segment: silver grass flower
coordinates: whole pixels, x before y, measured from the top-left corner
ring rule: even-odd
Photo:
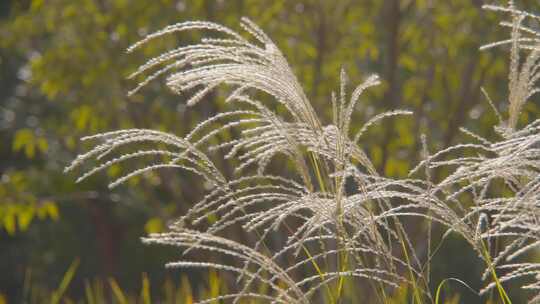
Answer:
[[[430,170],[441,167],[454,168],[452,173],[439,182],[433,190],[435,194],[447,202],[447,211],[436,210],[432,214],[432,219],[444,223],[444,218],[455,209],[463,230],[449,225],[451,231],[458,232],[468,240],[487,265],[484,275],[485,280],[496,271],[499,275],[498,282],[503,283],[526,277],[534,281],[521,287],[535,293],[530,302],[537,303],[540,299],[540,263],[528,262],[527,254],[540,247],[540,118],[520,127],[520,115],[524,106],[539,90],[537,84],[540,77],[540,31],[526,25],[528,20],[540,21],[540,16],[516,9],[512,0],[505,6],[485,5],[485,9],[504,13],[510,16],[510,20],[499,23],[512,31],[509,39],[482,46],[482,50],[502,45],[510,45],[510,69],[509,74],[508,115],[505,121],[485,91],[483,91],[499,120],[499,124],[494,128],[500,138],[496,141],[490,141],[465,129],[461,130],[473,138],[477,143],[459,144],[439,151],[420,163],[411,173],[412,175],[424,166]],[[497,286],[495,280],[481,290],[481,295]],[[496,241],[505,245],[502,249],[490,248]],[[454,152],[459,152],[464,156],[457,158],[450,157]],[[490,254],[494,249],[495,255]]]
[[[345,70],[341,71],[339,92],[331,96],[332,120],[327,125],[320,119],[277,46],[250,20],[243,18],[240,25],[249,34],[250,38],[218,24],[200,21],[179,23],[149,35],[129,48],[130,52],[164,35],[190,30],[204,30],[217,33],[221,38],[204,38],[198,43],[173,49],[150,60],[130,76],[144,78],[129,94],[134,94],[153,80],[166,76],[166,83],[173,92],[193,92],[186,104],[195,105],[221,84],[233,88],[224,101],[233,109],[216,114],[200,123],[184,137],[151,130],[134,129],[109,132],[82,138],[99,143],[88,152],[77,157],[65,171],[70,171],[93,159],[98,163],[76,180],[81,181],[113,165],[123,163],[132,168],[133,160],[143,165],[112,181],[110,187],[116,186],[135,176],[161,168],[178,168],[196,173],[213,186],[205,196],[169,227],[168,233],[150,235],[142,240],[146,243],[171,245],[183,248],[185,256],[194,250],[225,256],[227,264],[215,260],[197,261],[185,259],[169,263],[169,267],[192,268],[208,268],[236,274],[239,285],[231,293],[199,302],[206,303],[219,299],[237,303],[246,298],[255,298],[272,303],[310,303],[335,281],[348,277],[363,279],[389,287],[397,287],[404,283],[431,299],[422,261],[400,220],[404,217],[419,217],[449,228],[443,238],[454,232],[462,236],[486,263],[485,280],[495,273],[495,282],[487,283],[482,294],[502,283],[526,277],[532,281],[521,287],[534,292],[531,303],[540,302],[540,264],[529,260],[528,255],[540,246],[540,118],[520,126],[520,115],[524,106],[539,90],[537,83],[540,76],[540,32],[527,25],[527,20],[540,21],[540,16],[518,10],[511,0],[506,6],[485,5],[485,9],[509,14],[511,20],[499,23],[511,31],[510,39],[489,44],[481,49],[510,45],[508,112],[505,120],[484,91],[500,122],[494,129],[500,138],[493,142],[465,129],[460,130],[474,139],[473,143],[458,144],[429,155],[423,138],[425,159],[410,172],[411,176],[423,168],[427,180],[410,178],[398,180],[380,176],[359,144],[363,134],[382,118],[411,113],[399,110],[376,115],[355,132],[351,129],[352,114],[363,92],[380,81],[376,75],[370,77],[347,94],[348,80]],[[224,157],[236,164],[236,177],[229,181],[211,161],[208,152],[224,150]],[[271,175],[265,169],[277,155],[286,156],[294,166],[295,174]],[[226,233],[234,225],[253,235],[253,242],[236,240]],[[287,114],[278,116],[267,103],[257,99],[259,91],[287,109]],[[437,183],[431,180],[431,169],[450,167],[452,172]],[[216,142],[217,136],[234,128],[240,130],[238,137]],[[270,292],[262,294],[256,286],[269,285]],[[499,249],[490,247],[496,240],[505,246]],[[346,184],[354,184],[356,191],[346,191]],[[453,157],[457,151],[464,156]],[[154,162],[144,165],[150,157]]]
[[[225,37],[204,38],[197,44],[179,47],[151,59],[132,74],[132,78],[147,75],[129,94],[134,94],[151,81],[167,75],[166,83],[175,93],[195,91],[187,102],[190,106],[202,101],[207,94],[223,83],[233,88],[225,101],[235,109],[217,114],[200,123],[185,137],[149,130],[132,129],[105,133],[83,138],[101,142],[88,152],[77,157],[65,171],[70,171],[92,159],[99,161],[97,165],[80,176],[80,181],[113,165],[153,156],[157,162],[131,171],[110,183],[112,188],[132,177],[158,168],[178,168],[195,172],[214,186],[208,194],[172,225],[168,233],[149,235],[143,242],[172,245],[184,248],[184,254],[197,250],[227,256],[237,261],[227,265],[211,261],[200,262],[183,260],[169,263],[168,267],[209,268],[238,274],[238,291],[216,297],[236,303],[245,298],[257,298],[273,303],[309,303],[334,281],[338,281],[345,277],[359,278],[396,288],[403,283],[414,284],[415,288],[430,297],[419,260],[398,216],[419,215],[418,204],[436,209],[440,201],[433,200],[422,182],[411,180],[400,181],[380,177],[359,143],[364,133],[374,124],[386,117],[412,114],[402,110],[387,112],[375,116],[354,133],[350,127],[352,115],[362,93],[370,87],[379,84],[378,76],[370,77],[347,94],[348,78],[342,69],[339,96],[332,95],[333,120],[325,126],[320,120],[282,54],[266,34],[248,19],[243,18],[240,25],[251,37],[253,41],[230,29],[214,23],[197,21],[176,24],[149,35],[129,48],[130,52],[164,35],[190,30],[210,30]],[[224,149],[225,158],[236,161],[238,177],[228,181],[205,153]],[[265,168],[277,154],[286,156],[294,165],[296,177],[267,175]],[[263,102],[255,98],[254,90],[265,93],[288,110],[287,117],[277,115]],[[255,236],[255,243],[250,245],[228,238],[225,230],[233,225]],[[233,128],[241,128],[240,136],[214,144],[214,137]],[[353,181],[359,193],[350,194],[345,191],[346,181]],[[267,284],[272,291],[267,294],[257,293],[256,284]],[[125,148],[155,145],[156,147],[125,153]],[[270,236],[277,233],[287,237],[278,245]],[[299,276],[299,269],[317,269],[307,277]],[[455,222],[456,215],[452,214],[442,220],[447,224]],[[205,220],[214,215],[218,219],[210,224]],[[329,262],[338,260],[343,264],[338,267]],[[397,201],[410,201],[399,208]],[[330,265],[321,271],[319,264]],[[249,174],[250,168],[256,169],[256,174]]]

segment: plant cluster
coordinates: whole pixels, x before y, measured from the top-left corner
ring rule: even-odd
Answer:
[[[430,260],[436,254],[428,229],[427,242],[420,244],[410,236],[406,223],[409,218],[422,218],[430,225],[445,227],[444,238],[453,233],[461,236],[485,263],[485,286],[480,295],[496,289],[503,303],[512,303],[503,285],[509,281],[530,278],[522,287],[532,291],[531,303],[540,302],[540,263],[531,262],[530,253],[540,245],[540,119],[533,120],[523,126],[519,116],[524,105],[539,90],[536,86],[540,73],[540,31],[527,21],[540,21],[540,16],[519,10],[511,0],[506,6],[483,6],[487,10],[499,12],[509,17],[501,26],[511,29],[510,39],[486,45],[483,49],[507,45],[510,50],[508,113],[503,116],[484,92],[500,122],[494,129],[498,138],[489,140],[465,129],[460,129],[472,138],[471,142],[455,145],[436,152],[429,152],[426,138],[422,137],[424,158],[405,180],[380,176],[362,147],[363,135],[382,119],[412,113],[403,109],[377,114],[356,131],[351,128],[352,115],[364,91],[381,82],[375,74],[353,88],[342,69],[339,90],[331,95],[332,120],[324,121],[311,104],[280,50],[264,32],[245,17],[240,24],[250,38],[219,24],[198,21],[175,24],[149,35],[129,48],[129,53],[162,36],[190,30],[204,30],[218,33],[220,38],[202,38],[199,43],[178,47],[150,60],[132,74],[131,78],[145,77],[129,94],[134,94],[150,82],[165,75],[167,85],[178,94],[193,91],[187,105],[196,105],[223,83],[232,89],[225,98],[231,110],[218,113],[203,121],[184,137],[153,130],[129,129],[88,136],[82,140],[98,142],[90,151],[77,157],[65,171],[70,171],[93,159],[98,164],[79,177],[78,182],[116,164],[125,163],[129,169],[133,161],[152,163],[130,171],[110,183],[111,188],[130,178],[155,169],[172,168],[187,170],[200,176],[208,186],[208,193],[183,216],[169,226],[169,231],[143,238],[144,243],[172,245],[183,248],[186,255],[193,251],[205,252],[206,260],[186,258],[166,264],[173,268],[208,268],[233,275],[237,282],[236,289],[200,303],[222,300],[238,303],[250,298],[272,303],[311,303],[318,298],[335,304],[342,301],[344,284],[366,282],[364,292],[374,294],[385,304],[394,288],[407,287],[415,303],[439,301],[439,289],[434,295],[430,289]],[[234,174],[225,174],[212,159],[219,149],[236,167]],[[241,228],[251,236],[243,239],[228,234],[232,226]],[[435,180],[433,171],[451,172],[440,180]],[[284,172],[272,173],[273,162],[279,163]],[[223,136],[233,129],[237,137]]]

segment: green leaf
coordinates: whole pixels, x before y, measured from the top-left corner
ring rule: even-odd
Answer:
[[[60,284],[56,291],[53,292],[51,299],[51,304],[55,304],[59,303],[72,280],[78,267],[80,263],[80,259],[75,259],[72,263],[64,275]]]

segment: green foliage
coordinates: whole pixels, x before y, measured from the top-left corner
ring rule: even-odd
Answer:
[[[64,275],[62,280],[59,285],[57,289],[52,293],[50,303],[55,304],[59,303],[71,282],[80,263],[79,259],[76,259],[69,267]]]
[[[36,218],[42,220],[49,218],[55,221],[59,219],[59,212],[57,204],[52,200],[45,197],[37,197],[30,188],[30,184],[24,172],[16,171],[4,173],[0,186],[0,227],[4,229],[8,234],[13,235],[18,231],[26,231],[31,223]]]
[[[45,292],[44,298],[50,298],[50,303],[85,303],[89,304],[108,303],[122,304],[133,303],[154,303],[156,296],[152,297],[152,292],[159,295],[159,303],[174,304],[193,304],[195,295],[189,279],[186,275],[181,276],[178,282],[174,282],[168,277],[161,286],[152,286],[146,273],[142,274],[137,291],[123,289],[114,277],[110,277],[106,280],[96,278],[90,281],[85,279],[84,286],[84,296],[75,298],[66,294],[67,289],[75,283],[74,278],[79,269],[80,259],[75,259],[65,272],[55,290],[49,293]],[[199,287],[197,297],[206,298],[217,295],[225,284],[215,272],[210,271],[204,279],[205,283]],[[31,293],[26,300],[31,302],[40,299]],[[0,294],[0,304],[7,303],[6,297]],[[28,288],[33,291],[37,286],[32,286],[33,282],[30,282]],[[255,304],[260,303],[257,301],[244,302],[243,303]]]
[[[26,128],[16,131],[13,142],[13,148],[14,152],[24,151],[26,157],[30,159],[34,158],[36,151],[43,153],[47,153],[48,144],[46,138],[36,136],[32,130]]]
[[[500,109],[505,109],[507,60],[502,51],[478,52],[479,45],[504,38],[504,33],[494,30],[496,16],[482,12],[477,1],[464,0],[448,1],[351,1],[274,1],[252,0],[213,1],[40,0],[22,1],[8,0],[0,5],[0,173],[2,177],[0,185],[0,272],[14,275],[0,277],[0,301],[20,302],[25,269],[34,268],[35,284],[52,291],[58,286],[50,283],[49,277],[61,278],[65,270],[64,261],[82,256],[78,276],[87,278],[125,273],[117,280],[128,300],[139,299],[139,274],[146,271],[150,278],[162,278],[163,251],[144,249],[136,240],[146,232],[158,232],[169,221],[185,211],[205,191],[205,185],[188,173],[162,172],[131,180],[129,187],[121,187],[111,193],[106,187],[105,177],[92,178],[76,188],[71,176],[62,176],[61,170],[80,150],[77,138],[98,132],[129,127],[161,129],[183,136],[199,120],[225,108],[220,91],[192,110],[185,110],[183,97],[175,97],[157,83],[128,99],[126,95],[132,84],[124,79],[150,56],[158,54],[168,47],[188,43],[198,36],[175,36],[149,46],[140,53],[125,55],[126,47],[148,33],[173,23],[188,20],[209,20],[233,26],[241,16],[249,16],[269,34],[284,53],[310,98],[326,121],[331,121],[330,92],[335,89],[341,65],[345,66],[352,80],[357,81],[372,73],[380,74],[384,84],[369,92],[353,118],[354,128],[376,113],[399,107],[415,111],[414,119],[396,119],[383,126],[376,126],[364,139],[365,149],[379,172],[401,178],[420,160],[421,143],[416,134],[425,133],[437,149],[460,141],[464,137],[456,130],[463,125],[482,135],[492,135],[491,127],[497,120],[478,89],[483,85]],[[442,250],[442,261],[458,253],[466,256],[454,275],[467,282],[468,270],[478,266],[474,253],[461,250]],[[539,115],[539,104],[529,103],[521,119],[530,121]],[[536,1],[519,1],[526,10],[540,11]],[[186,273],[193,281],[194,291],[205,284],[191,273]],[[465,293],[461,298],[464,303],[475,303],[477,298]],[[122,168],[114,167],[106,173],[112,178],[117,177]],[[85,295],[81,282],[72,294]],[[99,294],[98,284],[88,283],[88,289]],[[228,173],[235,169],[226,164],[218,163]],[[435,175],[446,175],[443,169]]]

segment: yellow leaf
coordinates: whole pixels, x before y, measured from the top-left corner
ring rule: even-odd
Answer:
[[[460,296],[459,294],[456,294],[452,296],[450,300],[448,300],[448,304],[459,304]]]
[[[121,169],[120,165],[116,164],[112,165],[107,169],[107,173],[110,177],[115,178],[113,177],[118,177],[121,173]]]
[[[44,0],[33,0],[31,3],[31,9],[32,11],[36,11],[40,9],[43,6]]]
[[[213,223],[217,222],[217,218],[215,214],[209,214],[207,218],[209,224],[215,224]]]
[[[41,207],[37,209],[37,215],[40,220],[44,220],[47,216],[47,212],[46,208],[43,207],[45,206],[41,206]]]
[[[114,278],[109,278],[109,283],[113,292],[113,293],[115,296],[117,301],[121,304],[126,304],[128,303],[124,294],[122,290]]]
[[[91,107],[86,105],[84,105],[76,109],[71,113],[71,117],[75,124],[77,129],[82,131],[85,130],[91,125],[93,117],[93,112]]]
[[[14,212],[10,212],[9,208],[7,214],[4,215],[3,221],[3,225],[5,229],[9,235],[14,235],[16,231],[16,219],[15,214]]]
[[[95,304],[96,302],[94,298],[95,298],[93,294],[92,286],[90,284],[86,279],[84,284],[85,286],[85,290],[86,300],[88,304]]]
[[[39,150],[43,153],[47,152],[48,147],[48,143],[46,139],[42,137],[39,137],[37,141],[37,146]]]
[[[150,219],[146,222],[144,229],[145,228],[146,233],[158,233],[164,231],[164,227],[165,229],[163,222],[160,218],[155,217]]]
[[[35,137],[33,132],[29,129],[21,129],[16,132],[14,137],[13,146],[13,151],[17,152],[18,151],[24,150],[25,154],[28,158],[32,158],[35,154]]]
[[[385,174],[388,176],[406,176],[408,171],[408,165],[407,161],[394,158],[389,158],[387,161],[385,168]]]
[[[0,304],[7,304],[7,301],[6,296],[3,295],[5,294],[0,293]]]
[[[151,303],[150,288],[150,283],[148,277],[146,273],[143,273],[142,284],[141,294],[142,302],[144,304],[149,304]]]
[[[40,87],[41,91],[51,100],[54,100],[58,94],[60,92],[61,88],[59,85],[59,83],[51,80],[45,80],[41,83]],[[45,27],[50,29],[54,29],[55,25],[52,19],[48,19],[45,24]],[[37,59],[39,60],[35,60],[34,59],[33,66],[44,66],[41,68],[46,68],[44,65],[40,64],[42,60]]]
[[[220,281],[217,272],[213,270],[210,270],[209,273],[209,281],[211,297],[218,297],[220,293]]]
[[[187,276],[186,275],[182,275],[181,280],[180,290],[183,296],[184,301],[182,303],[188,304],[192,304],[193,302],[193,297],[191,285]]]
[[[72,6],[68,5],[63,9],[62,14],[64,18],[68,18],[76,16],[77,12],[77,7],[73,5]]]
[[[380,164],[382,161],[382,151],[381,147],[377,146],[375,146],[371,149],[370,153],[371,152],[370,154],[372,162],[376,165]]]
[[[57,221],[59,217],[59,213],[57,205],[52,201],[47,201],[45,204],[48,216],[53,220]]]
[[[69,136],[65,138],[65,144],[69,149],[73,149],[75,148],[77,144],[76,140],[71,136]]]
[[[33,143],[31,144],[27,144],[25,147],[24,152],[25,150],[25,155],[29,158],[33,158],[35,154],[35,147]]]
[[[26,208],[17,214],[18,225],[21,231],[23,231],[27,230],[34,216],[34,208],[32,207],[28,207],[30,208]]]
[[[172,281],[168,276],[162,286],[162,289],[164,292],[165,299],[169,299],[169,302],[173,300],[175,296],[175,287]]]
[[[48,217],[55,221],[58,220],[59,216],[59,212],[55,202],[47,200],[42,203],[41,207],[37,210],[37,214],[40,220],[41,219],[42,220]]]
[[[71,282],[75,274],[80,263],[80,261],[77,257],[72,263],[64,275],[62,279],[58,288],[52,294],[51,299],[51,303],[54,304],[59,303]]]

